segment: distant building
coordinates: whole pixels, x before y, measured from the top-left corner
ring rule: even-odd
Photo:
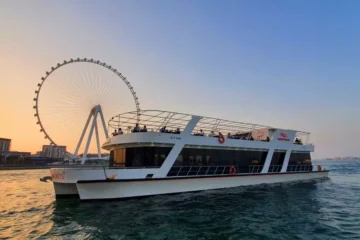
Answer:
[[[11,139],[4,138],[0,138],[0,163],[3,164],[11,163],[12,164],[16,162],[17,163],[24,162],[25,159],[29,159],[31,157],[31,153],[29,152],[23,152],[15,151],[11,151]]]
[[[56,158],[64,158],[64,155],[66,151],[66,146],[59,146],[47,145],[43,145],[42,152],[41,150],[40,155],[41,157]]]
[[[8,158],[18,158],[23,159],[32,157],[31,156],[31,152],[25,152],[13,151],[9,151],[7,152],[3,152],[2,155],[3,157]]]
[[[41,157],[42,156],[42,152],[41,151],[37,151],[36,154],[33,154],[32,157]]]
[[[1,138],[0,139],[0,153],[3,152],[9,152],[11,147],[11,139]]]

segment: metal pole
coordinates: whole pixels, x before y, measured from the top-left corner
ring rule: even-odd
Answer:
[[[95,127],[96,139],[97,143],[98,157],[101,158],[101,152],[100,143],[99,134],[98,130],[97,119],[95,119]]]
[[[87,120],[82,133],[77,146],[74,154],[76,157],[78,154],[78,152],[82,142],[87,129],[89,124],[90,120],[94,113],[94,107],[90,112],[90,113]]]
[[[100,105],[97,106],[97,111],[99,112],[101,119],[105,135],[106,139],[107,139],[109,138],[108,133],[106,126],[106,125],[102,111],[102,109]]]
[[[98,114],[98,110],[96,107],[95,112],[93,116],[93,122],[90,130],[89,135],[86,146],[85,151],[84,151],[82,159],[81,164],[85,164],[84,163],[86,159],[89,147],[93,133],[96,122],[97,114]]]

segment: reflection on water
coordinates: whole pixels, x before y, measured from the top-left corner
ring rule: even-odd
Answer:
[[[24,239],[28,237],[34,237],[45,234],[51,230],[53,223],[51,220],[54,209],[54,196],[52,186],[52,184],[40,184],[39,180],[39,176],[44,173],[44,169],[40,171],[0,171],[0,238],[15,237],[20,239]]]
[[[121,201],[81,202],[77,200],[63,200],[55,202],[51,183],[43,183],[39,181],[40,176],[47,175],[47,171],[15,171],[0,172],[1,190],[5,198],[1,198],[0,203],[1,216],[0,221],[0,238],[13,237],[21,239],[27,238],[56,239],[198,239],[347,239],[360,238],[360,206],[359,202],[360,190],[360,162],[335,163],[330,166],[332,171],[330,179],[303,183],[281,184],[274,186],[264,186],[220,190],[164,196],[158,196],[140,199]]]

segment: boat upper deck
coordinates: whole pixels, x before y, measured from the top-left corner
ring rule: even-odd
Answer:
[[[189,114],[156,110],[142,110],[138,112],[136,111],[119,114],[111,118],[108,123],[109,129],[115,135],[119,135],[119,128],[121,130],[120,134],[129,134],[135,132],[156,132],[176,134],[180,134],[190,125],[189,122],[196,119],[195,124],[187,130],[191,135],[200,136],[217,137],[222,135],[228,138],[235,139],[261,141],[265,141],[275,140],[279,141],[292,142],[296,144],[305,145],[309,145],[309,137],[310,133],[296,130],[283,129],[257,124],[234,121],[210,117],[201,116]]]

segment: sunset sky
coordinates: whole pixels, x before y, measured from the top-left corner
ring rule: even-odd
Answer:
[[[314,158],[342,156],[360,156],[360,96],[360,46],[360,1],[282,1],[278,0],[216,1],[209,0],[183,1],[106,1],[52,1],[2,0],[0,11],[0,137],[13,139],[12,150],[37,152],[47,142],[36,124],[32,107],[37,85],[48,70],[59,62],[72,58],[83,57],[98,59],[110,64],[124,74],[133,86],[139,98],[141,109],[158,109],[189,113],[312,132],[310,139],[315,145]],[[119,111],[133,109],[132,97],[125,99],[126,86],[119,90],[114,86],[111,94],[118,92],[122,97],[111,97],[115,101],[105,111]],[[52,135],[56,139],[69,139],[68,146],[73,150],[77,133],[70,137],[66,131],[67,126],[64,122]],[[49,98],[55,94],[62,98],[62,92],[55,86],[61,82],[55,78],[46,90]],[[67,120],[81,123],[86,121],[71,114]],[[69,80],[57,86],[72,87]],[[116,100],[121,103],[118,110],[113,108]]]

